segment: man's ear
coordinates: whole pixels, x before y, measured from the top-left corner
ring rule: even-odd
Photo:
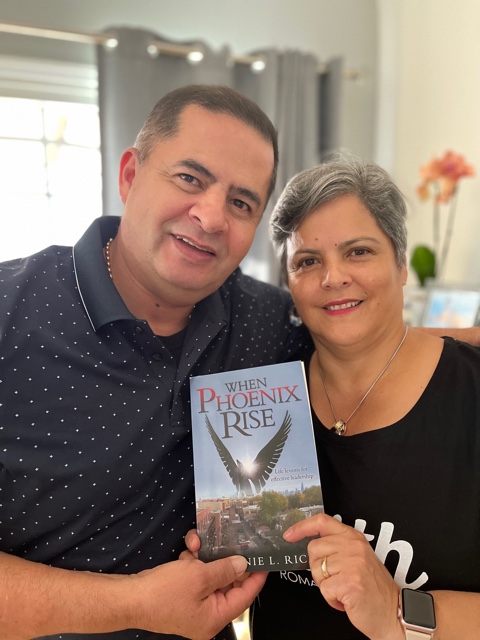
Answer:
[[[135,177],[138,165],[138,152],[135,147],[131,147],[123,152],[120,160],[119,179],[119,191],[123,204],[125,204],[127,198]]]

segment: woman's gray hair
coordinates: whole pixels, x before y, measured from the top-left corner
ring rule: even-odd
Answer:
[[[407,235],[405,219],[407,211],[404,197],[385,170],[373,163],[366,163],[354,158],[349,157],[332,160],[301,172],[291,179],[282,193],[273,211],[270,222],[270,233],[275,249],[284,269],[286,268],[286,244],[288,239],[314,210],[326,203],[347,195],[356,196],[370,212],[379,226],[390,239],[393,245],[397,264],[400,268],[406,263]]]

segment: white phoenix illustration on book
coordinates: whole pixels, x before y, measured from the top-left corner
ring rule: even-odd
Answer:
[[[289,412],[287,411],[281,426],[272,438],[260,451],[253,462],[248,464],[239,460],[235,461],[225,445],[214,430],[207,415],[205,416],[207,428],[219,455],[234,484],[239,495],[253,496],[252,485],[257,494],[261,492],[280,457],[290,430],[292,421]]]

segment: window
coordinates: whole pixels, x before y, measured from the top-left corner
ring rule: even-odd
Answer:
[[[74,101],[30,97],[36,93],[34,88],[28,92],[28,97],[7,96],[0,96],[0,261],[30,254],[52,244],[74,244],[92,220],[102,214],[100,134],[98,106],[89,99],[76,96]]]

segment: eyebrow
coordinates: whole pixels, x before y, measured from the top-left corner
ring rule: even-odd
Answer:
[[[358,242],[362,242],[367,241],[373,242],[376,244],[380,244],[381,242],[377,238],[368,236],[363,236],[365,237],[357,237],[346,241],[342,243],[340,243],[339,247],[344,248],[348,247],[349,246]]]
[[[242,187],[238,187],[234,185],[232,189],[235,194],[242,196],[254,202],[257,206],[262,207],[262,201],[260,195],[256,192],[246,188]]]
[[[187,158],[187,159],[182,160],[176,164],[176,166],[189,168],[196,171],[208,179],[212,181],[216,180],[215,176],[203,165],[192,159]]]
[[[217,180],[214,174],[203,165],[191,158],[186,158],[177,163],[176,166],[189,168],[199,173],[209,180],[213,182]],[[257,192],[247,188],[231,184],[230,191],[235,194],[249,199],[259,207],[262,207],[262,200],[260,196]]]
[[[375,237],[364,236],[366,237],[357,237],[346,241],[339,244],[338,247],[340,249],[344,249],[359,242],[369,241],[374,243],[378,245],[382,243]],[[315,248],[301,247],[292,254],[297,255],[304,253],[314,254],[315,255],[321,253],[320,249]]]

